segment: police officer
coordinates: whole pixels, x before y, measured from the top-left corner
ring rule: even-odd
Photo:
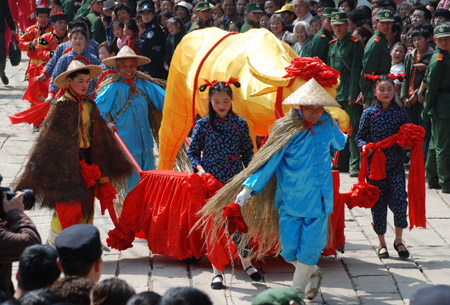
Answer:
[[[341,105],[345,111],[349,114],[352,131],[350,138],[344,150],[340,152],[339,163],[339,170],[344,171],[350,167],[350,177],[357,177],[359,170],[359,159],[360,153],[355,138],[363,108],[361,104],[355,104],[360,91],[359,86],[359,79],[362,67],[362,60],[364,49],[360,41],[347,32],[347,26],[348,20],[346,12],[334,12],[331,16],[331,24],[335,37],[329,44],[328,60],[329,66],[340,72],[340,85],[337,89],[336,99]],[[348,155],[350,148],[350,156]]]
[[[337,11],[337,9],[328,7],[324,9],[323,14],[321,18],[322,27],[313,38],[310,44],[310,48],[305,52],[305,56],[314,57],[319,57],[326,64],[328,60],[328,44],[333,38],[332,34],[333,30],[330,23],[332,13]]]
[[[90,38],[94,40],[100,44],[101,43],[106,40],[106,32],[105,28],[101,19],[101,15],[103,11],[103,0],[95,0],[91,2],[90,6],[90,10],[87,16],[86,16],[89,21],[91,25],[90,30]]]
[[[246,32],[251,29],[256,28],[259,26],[259,22],[264,11],[261,6],[262,5],[258,2],[251,2],[246,5],[246,15],[247,19],[243,26],[241,28],[240,32],[242,33]]]
[[[140,11],[142,15],[143,22],[145,23],[145,28],[139,39],[136,42],[136,46],[139,51],[140,55],[148,57],[151,61],[150,63],[143,66],[143,71],[153,77],[158,78],[162,78],[164,75],[164,70],[163,66],[165,46],[164,34],[160,26],[157,24],[155,16],[155,10],[153,2],[145,1],[140,4]]]
[[[196,19],[189,29],[188,32],[189,33],[195,30],[206,28],[206,24],[209,19],[211,15],[211,8],[208,2],[204,1],[205,2],[198,2],[195,6],[194,10],[196,14]]]
[[[387,38],[386,38],[390,33],[392,29],[394,18],[392,11],[388,10],[381,10],[377,12],[376,17],[377,30],[368,42],[365,48],[363,59],[363,66],[360,77],[360,81],[361,95],[358,100],[359,103],[366,103],[367,106],[371,106],[374,97],[373,90],[373,82],[365,78],[363,74],[370,74],[374,73],[376,75],[388,74],[390,72],[391,64],[391,58],[388,47]]]
[[[442,188],[442,193],[450,193],[450,134],[449,130],[450,122],[450,24],[441,24],[434,29],[434,37],[436,41],[436,50],[432,56],[428,67],[427,84],[427,89],[425,98],[424,109],[422,115],[423,119],[431,116],[432,129],[427,158],[426,163],[426,175],[429,188]]]

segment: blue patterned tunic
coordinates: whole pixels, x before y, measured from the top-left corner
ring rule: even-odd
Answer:
[[[66,71],[71,61],[75,58],[79,56],[85,57],[91,65],[99,65],[99,67],[102,63],[99,58],[91,54],[85,49],[79,54],[73,51],[71,51],[61,57],[58,61],[51,75],[51,79],[49,85],[49,92],[53,92],[56,93],[59,89],[54,85],[54,81],[57,76]],[[93,92],[94,94],[97,78],[96,78],[92,80],[91,79],[88,91],[87,90],[86,96],[90,96]]]
[[[380,191],[380,198],[372,209],[373,223],[375,232],[380,235],[386,234],[387,218],[387,207],[389,207],[394,215],[394,223],[396,227],[403,228],[407,227],[406,213],[407,207],[407,196],[405,188],[405,173],[403,163],[403,151],[401,147],[396,144],[390,148],[383,150],[386,157],[386,178],[381,180],[375,180],[367,179],[369,183],[378,187]],[[362,115],[359,126],[359,130],[356,139],[359,148],[371,142],[375,143],[388,137],[398,132],[401,125],[407,122],[404,112],[392,101],[387,108],[383,108],[378,101],[375,105],[365,110]]]
[[[231,178],[242,170],[243,166],[247,166],[253,156],[253,144],[249,134],[249,129],[246,121],[230,111],[225,118],[216,117],[215,122],[216,129],[224,133],[215,132],[209,124],[209,116],[206,116],[198,121],[193,131],[191,143],[188,150],[188,156],[193,169],[199,164],[203,167],[205,171],[212,174],[215,178],[224,183],[228,182]]]
[[[51,76],[56,65],[59,59],[64,55],[64,51],[65,51],[69,48],[71,48],[71,43],[72,42],[69,41],[62,43],[58,46],[49,62],[48,62],[44,68],[44,73],[46,73],[48,77],[52,77]],[[88,39],[87,43],[84,50],[96,57],[99,57],[98,48],[98,43],[92,40]]]

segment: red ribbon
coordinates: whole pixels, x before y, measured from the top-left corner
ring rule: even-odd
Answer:
[[[230,77],[229,80],[224,82],[227,87],[228,85],[228,87],[232,84],[234,84],[238,82],[239,81],[235,78],[234,77]]]
[[[210,88],[214,88],[214,87],[217,82],[217,80],[210,81],[207,79],[202,79],[205,81],[206,85],[212,87]]]

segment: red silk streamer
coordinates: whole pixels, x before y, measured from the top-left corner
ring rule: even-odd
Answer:
[[[111,219],[115,227],[119,226],[114,208],[113,200],[116,198],[117,192],[110,182],[106,182],[104,183],[100,183],[96,186],[95,191],[95,196],[99,199],[101,207],[101,212],[103,216],[106,209],[108,211]]]
[[[386,178],[386,169],[385,156],[382,150],[391,147],[396,144],[402,147],[411,147],[411,161],[408,184],[409,217],[410,223],[410,230],[414,227],[421,227],[426,228],[425,189],[425,172],[424,159],[422,147],[425,134],[425,130],[420,126],[410,123],[401,126],[397,133],[376,143],[370,143],[364,146],[364,149],[361,153],[362,157],[361,168],[359,175],[359,180],[363,182],[367,174],[368,164],[368,148],[372,148],[374,151],[371,163],[371,169],[369,178],[375,180],[380,180]]]
[[[232,234],[237,231],[240,233],[247,233],[248,231],[248,227],[246,224],[242,214],[240,206],[236,203],[231,204],[224,207],[223,208],[224,211],[222,215],[225,220],[227,220],[227,224],[229,232]]]
[[[193,129],[195,125],[195,114],[196,116],[195,105],[196,96],[198,85],[198,77],[200,73],[202,67],[204,63],[208,57],[217,46],[224,40],[231,35],[240,34],[236,32],[230,32],[217,41],[204,56],[201,61],[200,61],[195,74],[193,87],[192,110],[192,118],[193,122],[192,127]]]
[[[33,124],[37,122],[42,122],[45,118],[50,108],[50,103],[48,102],[43,102],[43,103],[21,112],[13,114],[14,115],[8,115],[8,117],[13,125],[15,124],[24,123]]]

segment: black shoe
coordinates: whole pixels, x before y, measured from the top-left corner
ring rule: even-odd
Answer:
[[[39,126],[33,126],[33,132],[39,132]]]
[[[378,257],[382,259],[386,259],[389,258],[389,254],[387,250],[387,247],[385,246],[380,246],[378,249]],[[381,251],[384,250],[386,251]]]
[[[428,189],[441,189],[442,187],[437,183],[428,183]]]
[[[450,193],[450,187],[448,187],[444,186],[443,188],[442,186],[442,193],[448,193],[446,194]]]
[[[394,241],[394,248],[397,252],[400,258],[404,259],[408,258],[410,254],[409,255],[409,251],[406,248],[402,243],[400,243],[396,245]],[[406,249],[404,250],[400,251],[399,252],[398,247],[402,246]]]
[[[211,283],[211,287],[212,289],[217,290],[223,289],[226,287],[223,284],[223,276],[221,275],[217,275],[215,276],[214,276]],[[220,279],[220,281],[218,281],[214,282],[215,279]]]
[[[262,274],[253,266],[251,265],[245,269],[245,271],[253,281],[261,281],[262,279]],[[250,268],[254,268],[256,271],[250,274],[247,273],[247,272]]]
[[[9,84],[9,80],[5,73],[4,72],[1,76],[1,79],[4,85],[8,85]]]

